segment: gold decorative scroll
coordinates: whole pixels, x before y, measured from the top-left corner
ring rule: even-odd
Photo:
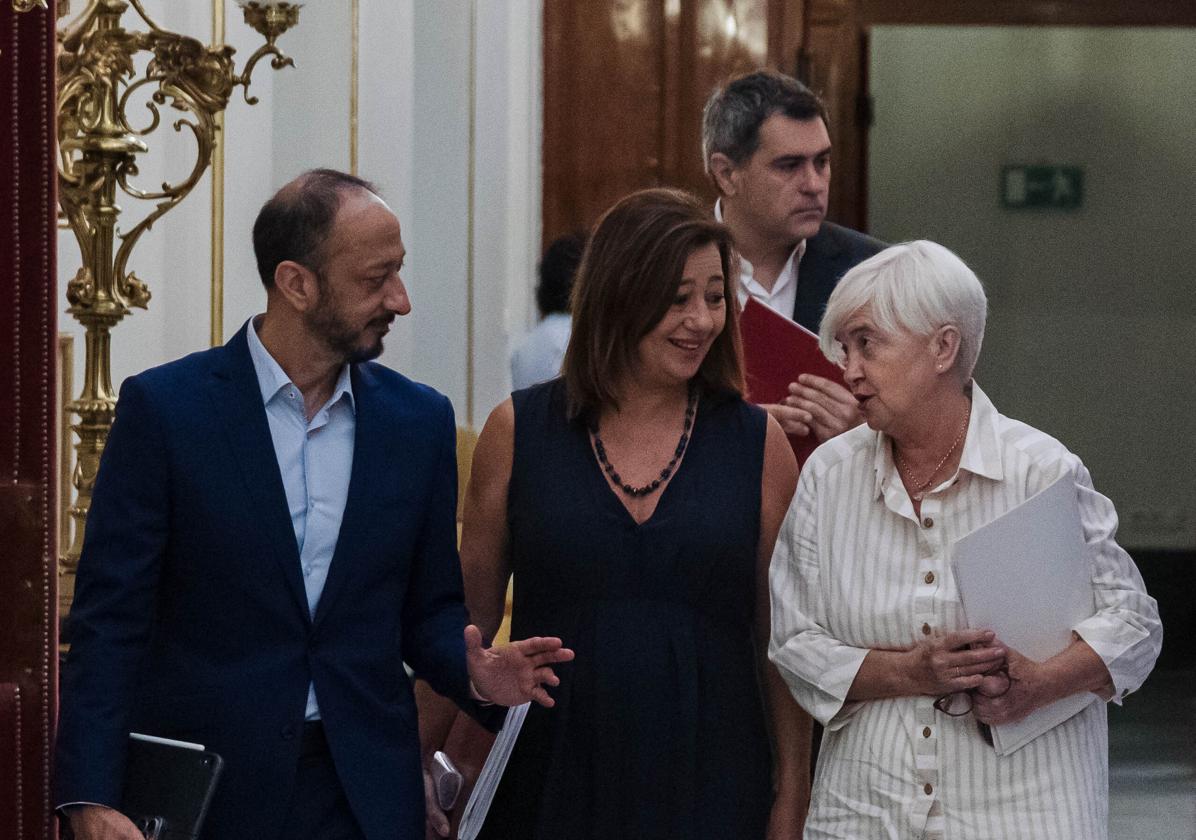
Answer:
[[[69,313],[84,326],[84,380],[81,394],[66,407],[79,420],[72,427],[78,438],[72,480],[76,493],[70,512],[74,525],[72,539],[62,558],[63,615],[69,608],[95,477],[114,414],[116,398],[111,381],[111,330],[134,308],[146,308],[151,298],[150,286],[127,268],[132,250],[154,223],[189,194],[213,159],[219,118],[236,87],[242,87],[248,104],[258,101],[248,93],[254,67],[268,55],[275,70],[294,63],[275,46],[278,37],[297,22],[299,5],[282,2],[242,2],[246,22],[265,37],[265,43],[250,56],[239,74],[234,67],[232,48],[222,43],[207,47],[196,39],[162,29],[146,12],[141,0],[91,0],[83,11],[58,34],[58,137],[60,206],[80,246],[82,265],[66,289]],[[149,148],[145,140],[159,128],[168,107],[174,132],[187,133],[195,140],[195,158],[182,177],[151,190],[134,185],[139,159]],[[154,203],[149,213],[132,227],[118,229],[118,193]],[[134,59],[142,52],[150,55],[144,74],[135,78]],[[131,7],[142,29],[125,29],[121,20]]]
[[[223,343],[223,326],[224,292],[223,285],[224,263],[224,235],[225,145],[224,112],[220,111],[214,116],[216,120],[211,170],[210,295],[210,344],[214,347]],[[225,45],[226,32],[224,9],[224,0],[212,0],[212,45],[218,47]]]

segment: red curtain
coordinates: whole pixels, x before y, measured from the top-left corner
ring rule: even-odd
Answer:
[[[47,7],[17,13],[11,0],[0,0],[0,143],[0,423],[0,837],[25,839],[57,836],[50,804],[50,765],[57,696],[57,507],[55,498],[56,338],[56,299],[55,24],[54,0]]]

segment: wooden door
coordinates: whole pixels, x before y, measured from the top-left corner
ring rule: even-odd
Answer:
[[[827,103],[834,153],[829,218],[857,229],[867,230],[866,151],[871,112],[867,81],[868,32],[878,24],[954,25],[1196,26],[1196,4],[1187,0],[980,0],[544,0],[543,243],[565,232],[590,227],[604,209],[631,190],[656,185],[681,186],[714,201],[714,193],[703,172],[700,149],[701,108],[713,87],[727,76],[767,65],[805,81]]]
[[[696,192],[714,203],[714,191],[705,178],[700,147],[702,105],[717,84],[732,74],[769,66],[792,70],[800,41],[804,0],[546,0],[544,7],[543,243],[564,233],[590,227],[606,207],[633,190],[656,185],[678,186]]]
[[[833,148],[828,217],[832,220],[858,230],[866,230],[865,161],[867,129],[869,118],[864,80],[865,55],[858,0],[808,0],[797,66],[792,72],[824,100],[830,120],[829,131]]]

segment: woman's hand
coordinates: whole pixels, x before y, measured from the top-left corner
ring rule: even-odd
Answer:
[[[970,691],[980,686],[986,673],[995,671],[1005,662],[1005,648],[996,641],[993,631],[967,629],[959,631],[932,635],[907,649],[869,649],[846,696],[848,701],[862,701],[895,697],[922,696],[940,696]]]
[[[958,631],[934,635],[918,643],[907,652],[910,668],[910,675],[917,695],[939,696],[978,689],[989,678],[984,675],[999,668],[1005,661],[1006,649],[995,643],[995,635],[992,631],[967,629]]]
[[[1022,655],[1014,649],[1007,648],[1006,655],[1008,678],[1003,674],[985,677],[973,693],[973,713],[978,720],[989,725],[998,725],[1016,722],[1043,706],[1053,702],[1046,671],[1043,665]]]
[[[1110,674],[1103,661],[1085,641],[1073,633],[1072,642],[1061,652],[1043,662],[1037,662],[998,642],[1005,650],[1009,677],[1007,690],[1004,675],[987,676],[973,694],[973,711],[977,719],[989,725],[998,725],[1016,722],[1038,709],[1070,695],[1089,690],[1107,702],[1114,690]]]

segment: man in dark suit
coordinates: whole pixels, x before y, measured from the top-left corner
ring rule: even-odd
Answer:
[[[821,100],[798,81],[775,71],[761,71],[738,77],[713,93],[704,110],[703,147],[706,168],[720,195],[715,214],[731,228],[741,258],[740,303],[750,295],[816,333],[830,293],[846,271],[883,248],[884,244],[862,233],[825,221],[831,173],[831,146],[826,109]],[[822,441],[862,422],[855,400],[846,389],[821,377],[802,375],[783,404],[766,406],[789,435],[815,434]]]
[[[55,792],[79,839],[140,837],[119,812],[129,731],[201,743],[224,757],[225,769],[208,817],[204,838],[423,838],[424,790],[411,685],[403,662],[442,693],[477,711],[486,700],[507,706],[531,699],[552,705],[543,685],[557,682],[550,665],[572,657],[555,639],[533,639],[484,650],[476,627],[467,627],[455,541],[456,466],[454,414],[447,398],[372,361],[393,319],[411,310],[400,272],[405,254],[398,220],[370,184],[340,172],[314,169],[283,188],[263,208],[254,227],[254,245],[268,307],[224,345],[148,371],[125,381],[97,480],[69,625],[71,651],[64,671]]]

